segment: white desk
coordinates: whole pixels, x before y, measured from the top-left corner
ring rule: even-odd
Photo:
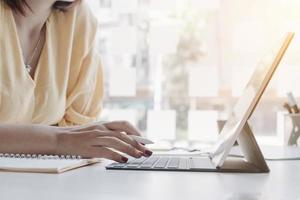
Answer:
[[[0,172],[0,200],[26,199],[35,200],[39,199],[44,200],[66,199],[79,200],[113,200],[117,199],[126,200],[194,200],[222,199],[231,200],[275,200],[279,199],[286,200],[300,199],[300,161],[273,161],[267,163],[272,171],[268,174],[239,174],[229,173],[167,172],[141,171],[117,171],[105,170],[104,165],[108,163],[99,164],[71,171],[61,174],[42,174],[20,173]]]

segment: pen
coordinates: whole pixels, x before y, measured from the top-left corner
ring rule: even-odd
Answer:
[[[287,94],[288,104],[289,104],[291,108],[294,112],[295,113],[299,113],[299,109],[296,102],[294,97],[292,93],[290,92],[288,93]]]
[[[289,104],[288,103],[284,103],[283,106],[290,114],[292,114],[292,110]]]

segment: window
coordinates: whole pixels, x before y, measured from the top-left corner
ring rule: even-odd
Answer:
[[[198,141],[215,140],[217,136],[217,119],[226,119],[237,98],[241,93],[260,58],[284,32],[297,28],[292,31],[299,31],[300,16],[298,12],[300,5],[296,0],[287,1],[279,0],[272,1],[265,0],[259,1],[207,0],[89,0],[92,10],[100,21],[99,48],[105,68],[105,82],[106,94],[104,104],[105,109],[99,120],[107,120],[126,119],[140,128],[148,137],[159,140],[178,141]],[[257,137],[268,143],[280,143],[282,116],[282,110],[281,106],[286,92],[291,91],[300,98],[300,89],[295,82],[300,79],[299,56],[299,45],[292,45],[286,55],[266,92],[251,119],[250,123]]]

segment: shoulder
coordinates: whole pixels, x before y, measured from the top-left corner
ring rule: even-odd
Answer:
[[[7,14],[10,10],[10,8],[4,3],[5,2],[0,0],[0,22],[2,23],[3,21],[7,21]]]
[[[95,41],[98,28],[98,22],[96,18],[93,14],[88,5],[83,0],[79,3],[68,11],[64,12],[60,11],[54,11],[53,15],[50,19],[54,22],[55,29],[59,29],[58,33],[65,37],[64,39],[68,39],[73,43],[72,47],[79,47],[87,53]]]
[[[1,14],[4,9],[8,9],[8,8],[4,2],[5,1],[0,1],[0,8]]]
[[[14,24],[14,22],[13,18],[11,14],[12,14],[11,8],[2,1],[0,0],[0,42],[2,46],[3,42],[4,38],[9,37],[10,37],[12,31],[12,26],[10,26]],[[1,56],[1,52],[0,54]]]
[[[85,1],[80,1],[80,3],[74,7],[72,11],[71,10],[71,15],[73,10],[74,13],[75,11],[75,15],[74,16],[76,21],[75,25],[78,31],[80,32],[91,33],[95,33],[96,29],[97,31],[98,22],[96,18],[93,14],[90,8]]]

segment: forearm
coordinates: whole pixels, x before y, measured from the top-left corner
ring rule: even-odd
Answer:
[[[24,125],[6,124],[0,123],[0,153],[29,154],[56,154],[57,144],[57,127],[46,126],[42,125]]]
[[[122,152],[136,158],[140,158],[142,156],[149,156],[153,153],[128,135],[140,135],[140,132],[133,126],[129,123],[124,121],[115,121],[117,122],[93,123],[80,126],[62,127],[35,125],[0,124],[0,153],[27,154],[39,154],[62,155],[77,155],[88,158],[93,157],[108,158],[120,162],[127,162],[128,158],[117,152]]]

